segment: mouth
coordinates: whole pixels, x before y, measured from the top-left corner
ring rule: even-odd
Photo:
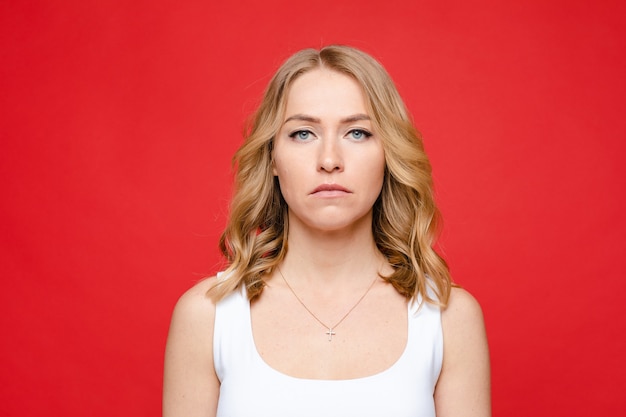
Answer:
[[[330,196],[351,193],[349,190],[342,186],[337,184],[322,184],[314,189],[310,194],[322,195],[326,195]]]

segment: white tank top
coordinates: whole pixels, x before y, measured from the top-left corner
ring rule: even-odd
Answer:
[[[221,383],[217,417],[347,417],[435,417],[433,393],[442,365],[443,344],[440,309],[425,302],[420,310],[415,306],[408,306],[408,337],[405,349],[400,358],[388,369],[372,376],[346,380],[317,380],[297,378],[283,374],[269,366],[261,357],[256,349],[252,333],[249,302],[243,289],[229,295],[217,304],[214,331],[214,364],[217,375]]]

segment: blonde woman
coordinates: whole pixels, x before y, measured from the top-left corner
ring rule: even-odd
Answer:
[[[271,80],[244,143],[235,156],[237,170],[229,223],[219,244],[230,266],[216,277],[200,282],[181,297],[174,311],[166,351],[163,412],[164,417],[225,416],[231,417],[392,416],[484,417],[490,415],[490,386],[488,350],[481,309],[472,296],[462,289],[452,286],[446,262],[433,250],[439,219],[433,196],[430,163],[395,86],[381,65],[370,56],[349,46],[328,46],[320,50],[301,50],[286,61]]]

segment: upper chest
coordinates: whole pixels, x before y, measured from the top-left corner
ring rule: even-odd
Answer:
[[[297,378],[335,380],[360,378],[378,374],[393,366],[404,353],[409,335],[407,301],[387,285],[374,290],[361,300],[348,298],[342,302],[312,302],[307,305],[286,291],[268,292],[251,306],[250,313],[252,335],[255,347],[260,357],[272,368],[284,374]]]

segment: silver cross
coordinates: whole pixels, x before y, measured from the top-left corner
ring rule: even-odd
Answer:
[[[332,341],[332,337],[336,334],[330,327],[326,333],[328,336],[328,341]]]

